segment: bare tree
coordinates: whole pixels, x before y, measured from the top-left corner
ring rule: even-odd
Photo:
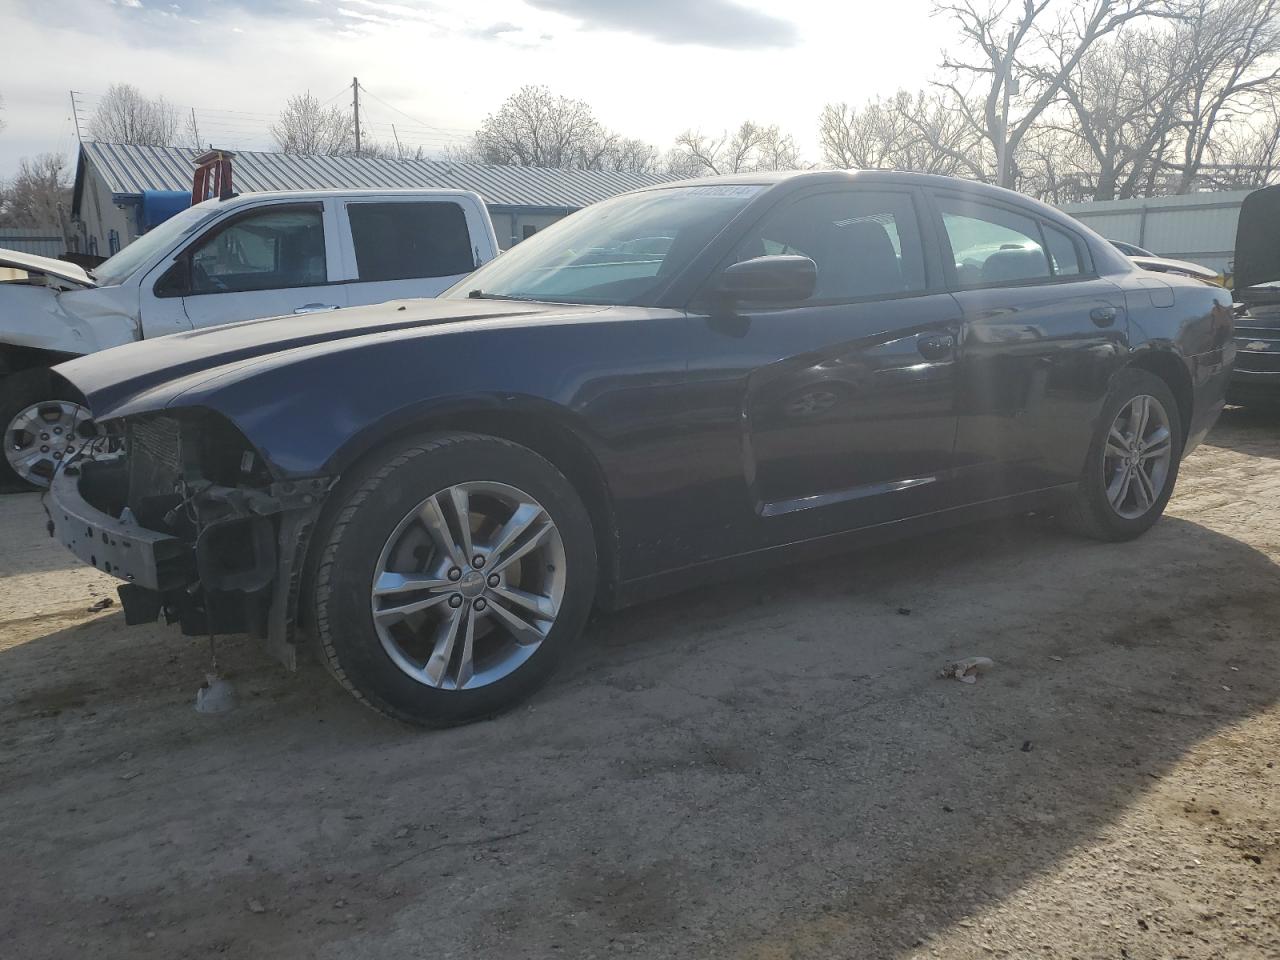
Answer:
[[[596,117],[587,102],[555,94],[545,86],[527,85],[505,100],[497,112],[486,117],[471,142],[446,146],[444,156],[448,159],[463,162],[576,169],[607,170],[636,173],[655,172],[660,166],[658,150],[642,140],[625,137],[606,128]]]
[[[674,149],[676,155],[673,165],[683,166],[682,172],[718,175],[751,171],[755,169],[754,155],[762,137],[762,128],[749,121],[745,121],[733,132],[726,131],[718,136],[705,135],[700,131],[688,130],[677,137]],[[684,164],[680,164],[680,154],[684,159]]]
[[[934,13],[952,18],[971,57],[945,57],[944,64],[952,78],[939,84],[951,94],[951,103],[978,134],[990,143],[995,157],[994,180],[1002,186],[1011,186],[1015,180],[1011,162],[1020,144],[1047,108],[1059,97],[1063,84],[1095,43],[1129,23],[1147,17],[1169,15],[1173,0],[1086,0],[1077,4],[1066,0],[935,0]]]
[[[205,151],[209,146],[202,138],[194,108],[184,115],[183,122],[183,138],[187,144],[197,151]]]
[[[1280,89],[1280,0],[1194,0],[1174,34],[1190,80],[1185,96],[1186,132],[1178,159],[1171,165],[1177,172],[1176,193],[1188,193],[1193,187],[1221,125],[1262,105]]]
[[[179,124],[179,111],[161,96],[153,99],[145,96],[133,85],[116,83],[111,85],[100,101],[88,123],[87,129],[90,139],[112,143],[166,146],[176,143]]]
[[[825,105],[819,119],[819,138],[825,163],[841,168],[888,168],[954,175],[963,174],[982,177],[982,142],[940,94],[900,90],[890,98],[869,100],[859,109],[843,103]]]
[[[626,173],[649,174],[658,172],[661,166],[660,157],[657,148],[642,140],[634,138],[616,137],[611,144],[603,165],[604,169]]]
[[[586,102],[554,94],[546,86],[526,85],[506,100],[495,113],[486,117],[475,136],[474,152],[481,162],[510,165],[567,168],[598,168],[611,146],[610,138]]]
[[[62,227],[63,214],[70,201],[69,178],[66,157],[52,153],[45,153],[30,159],[25,157],[21,159],[18,173],[0,198],[0,225],[31,227]]]
[[[784,133],[776,126],[765,127],[757,145],[755,163],[755,170],[782,171],[805,169],[810,165],[801,158],[799,149],[791,135]]]
[[[1265,185],[1280,181],[1280,93],[1271,97],[1244,121],[1233,123],[1225,129],[1212,145],[1213,163],[1200,171],[1200,182],[1217,189],[1240,189]]]
[[[750,121],[745,121],[732,131],[724,131],[719,136],[707,135],[695,130],[687,130],[678,137],[666,163],[670,172],[690,176],[701,174],[720,174],[772,170],[800,169],[805,166],[792,137],[775,126],[763,126]]]
[[[1016,189],[1055,205],[1090,199],[1096,191],[1097,174],[1090,151],[1076,133],[1045,124],[1033,126],[1021,143],[1011,163]]]
[[[1184,123],[1183,103],[1188,85],[1188,71],[1170,31],[1124,33],[1118,38],[1098,45],[1078,61],[1075,69],[1063,80],[1062,95],[1067,109],[1061,117],[1050,119],[1046,124],[1078,140],[1088,152],[1093,173],[1092,198],[1100,200],[1131,197],[1160,169],[1163,153],[1180,134]]]
[[[311,155],[338,155],[350,153],[354,148],[354,125],[350,111],[338,106],[325,107],[310,91],[290,97],[276,122],[271,127],[271,134],[278,148],[285,153]]]
[[[459,163],[485,163],[478,146],[474,139],[464,142],[447,144],[442,151],[443,159]]]

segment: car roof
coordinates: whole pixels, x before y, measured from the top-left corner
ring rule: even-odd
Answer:
[[[409,200],[418,197],[447,197],[480,199],[474,191],[442,188],[424,188],[420,189],[360,189],[272,191],[238,193],[224,200],[216,198],[203,202],[224,207],[243,205],[265,201],[290,200],[310,200],[332,198],[380,198]]]
[[[990,184],[954,176],[884,169],[769,171],[708,176],[653,185],[636,191],[632,194],[683,187],[696,187],[722,185],[757,185],[767,188],[752,203],[761,201],[763,196],[781,190],[789,191],[810,186],[859,184],[922,188],[927,187],[1003,204],[1064,227],[1088,238],[1091,255],[1099,273],[1134,272],[1137,268],[1128,258],[1085,224],[1053,206],[1030,196]]]
[[[1066,220],[1072,219],[1055,208],[1025,194],[979,181],[954,176],[888,169],[824,169],[826,170],[764,171],[706,176],[652,185],[633,192],[643,192],[681,187],[725,185],[758,185],[768,187],[857,183],[861,184],[878,183],[930,187],[972,194],[996,201],[1035,207],[1053,219]]]

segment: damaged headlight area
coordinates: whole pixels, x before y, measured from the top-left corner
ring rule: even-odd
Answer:
[[[133,416],[98,427],[103,435],[123,442],[123,455],[82,458],[68,465],[50,487],[50,531],[83,560],[128,582],[119,589],[127,624],[153,622],[162,616],[190,635],[246,633],[267,639],[270,651],[293,667],[296,606],[307,543],[332,479],[325,477],[279,479],[231,422],[211,411],[196,409]]]

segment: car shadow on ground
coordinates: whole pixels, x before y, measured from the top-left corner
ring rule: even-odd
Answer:
[[[1280,426],[1280,403],[1275,406],[1238,407],[1227,407],[1222,413],[1212,432],[1205,442],[1207,446],[1226,448],[1245,454],[1273,459],[1280,458],[1275,442]]]
[[[77,623],[30,622],[0,655],[0,837],[8,865],[0,881],[0,932],[17,957],[63,956],[86,941],[106,955],[341,956],[586,956],[615,949],[652,956],[761,957],[903,956],[1047,872],[1129,807],[1199,741],[1273,704],[1280,675],[1273,628],[1280,616],[1276,565],[1251,547],[1191,522],[1168,517],[1139,542],[1109,546],[1067,538],[1036,519],[987,524],[699,591],[595,620],[582,653],[531,703],[486,723],[434,733],[409,730],[360,708],[313,664],[288,677],[241,637],[220,643],[221,666],[236,682],[241,706],[222,717],[197,716],[191,701],[208,659],[205,645],[158,628],[126,629],[117,614]],[[973,653],[994,658],[995,669],[972,687],[937,677],[944,661]]]

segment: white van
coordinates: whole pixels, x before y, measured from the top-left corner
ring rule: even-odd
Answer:
[[[71,397],[59,395],[47,370],[66,359],[136,340],[241,320],[322,311],[401,298],[434,296],[500,252],[491,222],[480,196],[464,190],[278,193],[257,193],[206,201],[174,215],[91,271],[67,262],[0,249],[0,269],[11,268],[13,279],[0,280],[0,419],[6,456],[0,463],[0,483],[17,481],[46,486],[74,438],[75,424],[85,413]]]

